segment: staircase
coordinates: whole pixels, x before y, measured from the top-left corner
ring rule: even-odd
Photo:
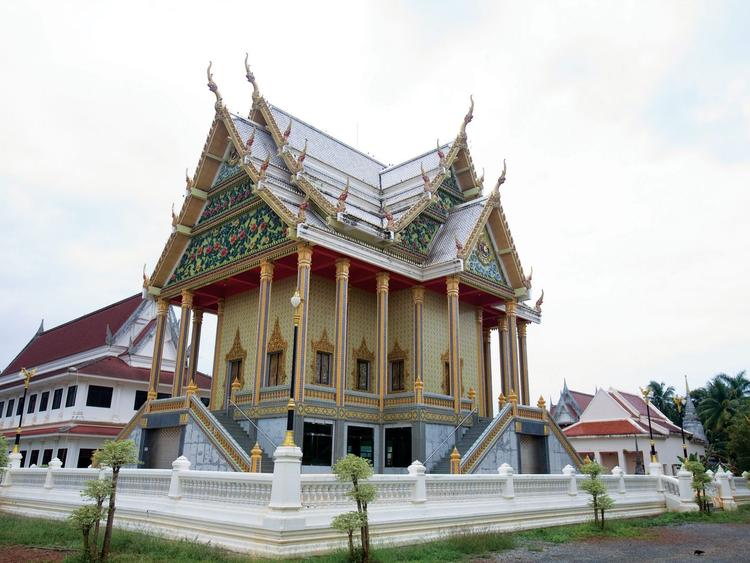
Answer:
[[[469,449],[480,436],[493,420],[493,418],[489,418],[478,417],[475,422],[457,442],[456,447],[461,455],[468,451]],[[451,449],[444,457],[443,456],[429,472],[434,474],[441,473],[445,474],[450,473],[450,459]]]
[[[254,442],[250,436],[234,418],[224,410],[210,411],[214,417],[218,420],[223,427],[241,447],[246,454],[250,457]],[[264,450],[262,454],[261,469],[261,473],[273,473],[274,461]]]

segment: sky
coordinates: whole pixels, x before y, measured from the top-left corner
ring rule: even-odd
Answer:
[[[491,188],[506,158],[509,166],[501,201],[525,270],[534,269],[534,294],[545,290],[542,324],[528,328],[531,395],[556,400],[565,378],[570,388],[590,392],[609,385],[632,391],[654,378],[682,389],[684,375],[695,388],[719,372],[735,373],[750,367],[750,231],[750,34],[750,2],[435,2],[411,2],[3,2],[0,6],[0,58],[4,79],[0,94],[0,215],[4,241],[0,286],[0,366],[6,366],[36,331],[42,318],[48,328],[140,291],[143,263],[151,272],[170,233],[170,204],[181,205],[186,167],[193,173],[213,117],[213,96],[206,88],[205,66],[212,59],[214,77],[231,112],[247,113],[251,90],[243,75],[246,51],[265,99],[385,162],[397,163],[455,137],[472,93],[477,107],[467,133],[475,166],[486,169],[486,190]],[[204,353],[199,368],[210,372],[211,357]],[[212,321],[208,319],[203,338],[211,340]]]

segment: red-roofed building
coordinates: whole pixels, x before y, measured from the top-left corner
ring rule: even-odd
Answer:
[[[589,397],[585,408],[579,413],[575,422],[566,426],[563,431],[579,454],[595,460],[610,470],[616,466],[631,474],[643,472],[650,465],[644,462],[648,457],[650,447],[649,414],[657,455],[657,460],[663,473],[675,475],[680,463],[677,457],[683,455],[681,430],[651,403],[646,403],[642,396],[613,389],[601,389],[593,396],[569,391],[565,385],[559,404],[570,413],[570,397],[583,396]],[[688,452],[704,455],[706,446],[701,436],[685,431],[685,439]],[[558,409],[554,417],[561,415]]]
[[[556,423],[562,428],[577,422],[581,414],[592,400],[594,395],[573,391],[568,389],[566,380],[564,380],[564,386],[557,404],[551,404],[550,412]]]
[[[91,455],[105,440],[114,438],[146,400],[154,344],[156,307],[153,301],[144,299],[138,294],[48,330],[44,330],[43,324],[29,342],[0,374],[0,431],[12,443],[20,422],[22,429],[20,447],[24,466],[47,464],[54,457],[59,457],[66,467],[85,467],[89,465]],[[171,309],[168,314],[159,390],[160,397],[168,397],[172,387],[178,324]],[[200,396],[207,396],[210,388],[210,378],[198,372],[196,379]],[[25,403],[22,368],[37,370],[31,379]]]

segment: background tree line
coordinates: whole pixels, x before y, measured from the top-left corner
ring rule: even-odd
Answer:
[[[705,386],[692,390],[690,394],[709,441],[706,451],[706,460],[709,466],[721,464],[727,465],[736,472],[750,471],[750,383],[744,370],[733,377],[723,373],[719,374],[710,379]],[[651,403],[676,424],[680,425],[684,410],[679,413],[675,401],[677,395],[674,387],[668,386],[663,382],[650,381],[649,385],[653,394]]]

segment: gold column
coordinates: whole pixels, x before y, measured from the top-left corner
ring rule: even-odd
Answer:
[[[295,384],[296,388],[295,397],[297,402],[302,402],[304,399],[304,393],[305,375],[307,363],[307,326],[309,306],[309,292],[312,254],[312,249],[307,243],[300,243],[297,248],[298,260],[297,289],[302,300],[299,309],[300,321],[299,321],[297,350],[296,377]]]
[[[192,323],[191,350],[189,361],[188,376],[187,378],[189,386],[195,386],[195,376],[197,372],[197,365],[199,356],[201,328],[202,326],[203,311],[195,308],[192,309]]]
[[[220,298],[217,303],[217,321],[215,341],[213,369],[211,387],[210,408],[215,409],[219,407],[223,398],[219,396],[219,392],[218,383],[220,370],[223,363],[221,359],[221,344],[223,332],[224,314],[224,299]]]
[[[527,325],[528,323],[519,319],[517,322],[518,334],[518,346],[520,373],[520,402],[524,405],[530,405],[528,370],[527,357],[526,334]]]
[[[388,365],[387,356],[388,334],[388,306],[389,272],[379,272],[376,276],[377,310],[377,334],[376,357],[376,370],[378,383],[379,401],[379,408],[382,412],[384,406],[384,402],[387,386]]]
[[[266,359],[271,291],[274,267],[272,263],[266,260],[262,260],[260,267],[260,278],[258,312],[258,318],[256,348],[256,354],[255,377],[253,389],[253,403],[258,405],[260,397],[260,389],[264,385],[266,378]]]
[[[149,388],[147,396],[148,400],[153,400],[157,398],[162,360],[165,328],[168,310],[168,302],[163,299],[158,299],[157,304],[156,326],[155,333],[154,346],[152,354],[152,365],[150,373]]]
[[[334,379],[336,387],[336,401],[338,406],[343,406],[345,397],[348,341],[348,286],[350,261],[344,258],[336,259],[336,303],[335,345],[334,370]]]
[[[478,372],[477,376],[478,384],[478,400],[477,407],[480,416],[486,416],[485,408],[486,386],[486,371],[487,367],[485,363],[483,339],[483,311],[479,308],[476,313],[477,347],[477,360]]]
[[[449,338],[449,372],[454,402],[454,413],[460,413],[461,409],[461,385],[460,362],[460,343],[459,320],[459,280],[457,276],[448,276],[446,279],[446,287],[448,306]]]
[[[508,337],[507,342],[509,370],[509,378],[512,391],[518,396],[520,391],[518,353],[517,342],[518,344],[517,328],[516,305],[515,301],[510,300],[506,302],[506,311],[508,330]]]
[[[483,354],[485,373],[485,416],[493,417],[494,411],[493,397],[494,398],[492,377],[491,346],[491,340],[490,329],[482,329],[482,338]]]
[[[424,322],[423,312],[424,308],[424,287],[420,286],[412,287],[413,309],[413,334],[415,393],[415,403],[420,404],[423,400],[424,378],[423,368],[424,352],[423,350]],[[417,388],[419,385],[419,393]]]
[[[499,317],[498,322],[499,350],[500,354],[501,382],[501,392],[506,398],[509,396],[512,385],[511,384],[511,372],[509,363],[508,340],[508,328],[507,317]]]
[[[176,397],[181,395],[185,370],[185,366],[187,351],[189,327],[190,323],[193,294],[188,290],[182,290],[181,317],[179,335],[177,346],[177,350],[172,391],[172,396]]]

